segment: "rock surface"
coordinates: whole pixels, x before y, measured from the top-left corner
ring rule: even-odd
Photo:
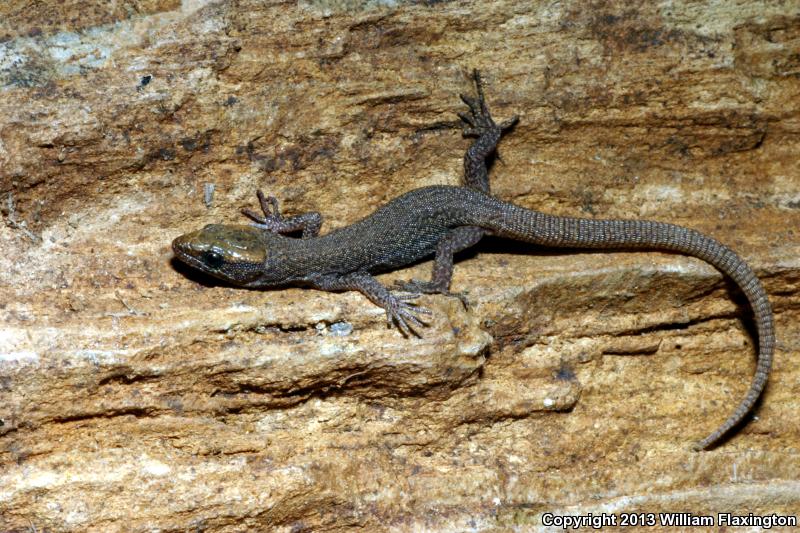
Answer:
[[[206,2],[73,0],[35,10],[21,0],[0,4],[0,351],[0,531],[342,531],[358,527],[374,531],[524,531],[542,528],[543,514],[658,512],[798,514],[800,496],[800,7],[794,2],[427,2]],[[776,311],[778,342],[772,378],[754,419],[718,448],[697,454],[688,448],[714,429],[743,396],[754,370],[754,327],[743,296],[712,268],[691,258],[659,253],[574,253],[487,239],[457,265],[453,289],[469,291],[470,311],[445,296],[423,298],[435,314],[422,339],[407,339],[385,327],[382,312],[356,293],[330,294],[307,290],[247,291],[212,284],[171,262],[170,241],[208,222],[241,221],[239,207],[254,207],[257,187],[276,195],[289,213],[319,209],[326,218],[324,230],[352,222],[399,193],[425,184],[459,184],[464,147],[455,116],[472,66],[484,71],[489,101],[498,119],[520,113],[522,122],[502,144],[492,179],[494,194],[530,208],[576,216],[654,218],[698,228],[735,248],[760,275]],[[385,281],[428,275],[429,262],[381,277]]]

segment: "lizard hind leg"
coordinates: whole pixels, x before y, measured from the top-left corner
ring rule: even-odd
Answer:
[[[465,226],[456,228],[446,235],[439,243],[437,247],[430,281],[422,281],[414,279],[403,282],[399,281],[394,284],[396,289],[413,293],[440,294],[456,297],[460,300],[465,309],[469,308],[469,303],[464,293],[449,291],[453,270],[453,258],[455,254],[474,245],[482,238],[486,231],[481,228],[473,226]]]
[[[515,116],[497,126],[493,119],[486,103],[481,78],[478,70],[473,70],[473,76],[476,92],[476,98],[461,94],[460,98],[469,107],[470,113],[457,113],[464,123],[463,136],[477,137],[464,156],[465,185],[470,188],[489,193],[489,180],[487,159],[493,154],[499,141],[503,134],[517,123],[519,117]]]

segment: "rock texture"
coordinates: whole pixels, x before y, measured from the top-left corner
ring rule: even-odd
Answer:
[[[800,506],[800,87],[800,6],[795,2],[509,2],[205,2],[71,0],[46,8],[14,0],[0,4],[0,390],[0,531],[346,531],[526,531],[541,528],[544,513],[569,514],[673,511],[796,514]],[[492,177],[497,196],[548,212],[595,217],[647,217],[688,225],[713,235],[747,258],[762,278],[776,310],[778,345],[771,382],[753,420],[716,450],[693,454],[688,447],[717,427],[742,396],[753,374],[755,349],[751,315],[740,293],[707,264],[673,254],[556,252],[489,238],[457,265],[454,290],[469,290],[470,310],[441,295],[423,299],[436,313],[423,339],[407,339],[385,327],[382,312],[357,294],[330,294],[298,289],[258,293],[216,285],[171,263],[171,239],[209,222],[241,221],[240,207],[254,206],[257,187],[280,197],[287,212],[321,210],[327,229],[352,222],[399,193],[422,185],[459,182],[464,148],[455,116],[472,66],[483,70],[495,116],[521,115],[520,125],[504,142]],[[381,278],[425,277],[431,265],[426,263]]]

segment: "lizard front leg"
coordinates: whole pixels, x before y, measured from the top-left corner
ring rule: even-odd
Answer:
[[[453,258],[455,254],[476,244],[486,232],[482,228],[471,226],[457,227],[451,231],[441,240],[437,246],[432,273],[431,280],[426,282],[414,279],[404,282],[396,282],[394,287],[400,290],[430,294],[441,294],[458,297],[466,309],[469,306],[466,296],[462,293],[454,293],[449,290],[453,271]]]
[[[430,315],[430,310],[408,302],[420,296],[417,294],[410,294],[397,296],[393,294],[370,274],[366,272],[356,272],[340,276],[319,276],[308,279],[312,286],[319,289],[328,291],[349,290],[356,290],[362,293],[374,303],[384,309],[386,313],[388,327],[395,323],[405,336],[413,335],[420,336],[412,326],[422,328],[425,324],[415,315],[419,314]]]
[[[249,209],[242,209],[242,213],[255,222],[254,226],[274,233],[283,234],[302,230],[302,238],[304,239],[317,236],[321,228],[322,218],[318,212],[310,212],[286,218],[280,214],[278,201],[276,197],[272,196],[265,197],[263,193],[259,190],[257,194],[262,212],[262,216]]]

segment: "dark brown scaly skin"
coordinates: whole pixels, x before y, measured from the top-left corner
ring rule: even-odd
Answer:
[[[755,376],[742,402],[718,429],[694,446],[697,451],[712,446],[746,417],[764,389],[769,375],[775,341],[771,308],[765,291],[749,266],[733,251],[717,241],[694,230],[667,223],[643,220],[601,220],[554,216],[510,204],[490,195],[486,159],[493,153],[503,133],[516,123],[517,117],[496,126],[485,103],[479,75],[474,73],[477,97],[460,96],[471,112],[460,115],[466,124],[464,134],[477,138],[464,156],[465,187],[435,186],[416,189],[400,196],[354,224],[320,235],[321,217],[317,212],[286,218],[280,216],[276,199],[258,194],[264,216],[245,210],[245,214],[256,222],[251,225],[209,225],[198,231],[180,236],[173,241],[175,256],[193,267],[235,285],[252,288],[303,285],[329,291],[358,290],[386,311],[387,319],[407,335],[424,325],[417,315],[431,312],[410,302],[421,292],[448,294],[453,265],[453,254],[477,243],[485,233],[553,247],[646,249],[675,251],[703,259],[734,280],[746,296],[755,314],[759,339],[759,353]],[[374,278],[372,274],[401,267],[435,254],[432,278],[429,282],[412,281],[398,285],[408,293],[396,296]],[[302,230],[302,238],[292,238],[281,234]]]

